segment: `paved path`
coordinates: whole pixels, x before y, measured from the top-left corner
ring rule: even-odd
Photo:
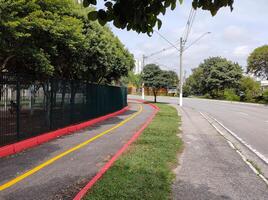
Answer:
[[[251,104],[247,103],[242,104],[220,101],[208,100],[204,99],[184,98],[184,107],[188,108],[192,108],[197,111],[201,111],[215,118],[233,132],[244,141],[261,154],[268,160],[268,106]],[[175,104],[179,104],[179,99],[176,97],[158,97],[158,102],[165,102]],[[152,97],[146,97],[146,99],[152,100]]]
[[[177,200],[224,200],[228,199],[237,200],[268,200],[268,186],[258,177],[232,148],[228,144],[225,140],[200,114],[200,113],[191,108],[186,107],[181,111],[182,117],[182,134],[185,145],[184,153],[182,155],[180,159],[180,165],[176,170],[177,177],[173,187],[173,198]]]
[[[65,136],[13,156],[0,159],[0,187],[7,186],[6,183],[10,183],[6,189],[0,191],[0,200],[54,200],[63,199],[65,200],[72,199],[79,190],[82,187],[88,182],[109,159],[117,151],[126,143],[152,113],[153,111],[150,106],[145,104],[141,106],[137,103],[130,103],[131,109],[122,115],[115,117],[94,126],[71,135]],[[116,125],[134,115],[141,107],[143,108],[140,114],[116,129],[111,130],[97,139],[78,149],[63,156],[54,162],[37,171],[24,179],[18,181],[18,177],[22,178],[27,175],[26,173],[43,165],[65,152],[67,152],[74,147],[110,129]]]

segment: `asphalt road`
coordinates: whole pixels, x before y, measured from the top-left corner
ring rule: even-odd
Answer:
[[[176,175],[176,180],[173,185],[173,199],[176,200],[256,200],[268,200],[268,190],[267,186],[251,169],[241,158],[239,154],[231,148],[225,140],[208,122],[199,112],[191,108],[183,107],[185,108],[179,110],[182,116],[182,132],[181,136],[184,142],[184,151],[179,157],[179,162],[180,164],[175,171]]]
[[[124,145],[152,114],[153,110],[149,105],[136,103],[130,103],[130,110],[122,114],[70,135],[64,136],[31,149],[25,151],[18,154],[0,159],[0,200],[64,200],[72,199],[79,192],[80,188],[84,187],[87,183],[116,152]],[[83,146],[80,145],[92,139],[92,141]],[[50,162],[51,163],[42,168],[43,164]],[[77,149],[73,151],[70,150],[77,147]],[[113,129],[118,124],[117,128]],[[60,159],[55,159],[60,156]]]
[[[191,108],[208,114],[215,118],[242,139],[248,144],[262,154],[268,160],[268,106],[262,105],[233,103],[229,102],[217,101],[202,99],[188,98],[184,98],[183,106],[187,108]],[[179,104],[179,99],[174,97],[158,97],[158,102],[165,102],[175,104]],[[152,97],[145,97],[149,100],[152,100]]]

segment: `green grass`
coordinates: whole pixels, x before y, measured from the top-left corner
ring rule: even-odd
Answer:
[[[131,200],[139,199],[154,200],[160,200],[171,199],[171,188],[173,180],[175,176],[172,171],[172,168],[176,166],[178,153],[182,147],[182,142],[177,135],[179,131],[178,128],[180,120],[177,114],[176,109],[168,105],[162,104],[157,104],[160,108],[160,110],[152,122],[144,131],[135,143],[132,144],[127,152],[123,154],[107,172],[102,179],[97,182],[90,191],[85,198],[87,200],[103,200],[107,199],[112,200],[122,199]]]

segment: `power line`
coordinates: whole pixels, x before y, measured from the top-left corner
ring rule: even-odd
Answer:
[[[179,49],[172,43],[161,34],[156,30],[155,31],[156,33],[167,42],[173,47],[177,50],[180,51],[180,49]]]

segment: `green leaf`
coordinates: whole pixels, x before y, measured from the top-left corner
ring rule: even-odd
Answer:
[[[100,19],[104,21],[106,21],[107,17],[107,16],[106,12],[102,9],[100,9],[97,14],[99,19]]]
[[[93,11],[88,13],[88,19],[90,20],[94,20],[92,21],[97,20],[98,16],[98,12],[97,11]]]
[[[160,29],[162,25],[162,21],[159,19],[157,19],[157,23],[158,29]]]
[[[83,5],[84,7],[88,7],[90,4],[89,0],[83,0]]]
[[[107,8],[111,8],[113,4],[111,3],[113,2],[107,2],[104,4]]]
[[[83,5],[84,7],[88,7],[90,4],[95,5],[97,4],[97,1],[95,0],[83,0]]]

